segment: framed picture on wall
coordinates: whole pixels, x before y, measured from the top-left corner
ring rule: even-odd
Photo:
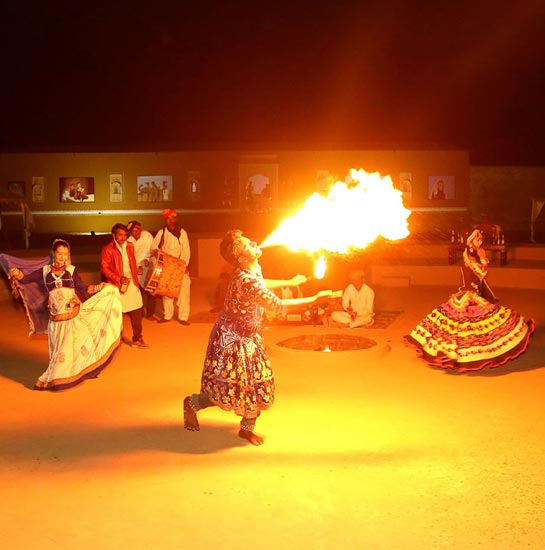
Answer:
[[[8,194],[12,196],[23,198],[25,197],[25,189],[26,185],[24,181],[9,181],[7,186]]]
[[[110,202],[123,202],[123,174],[109,174],[109,196]]]
[[[94,177],[59,177],[59,184],[60,202],[69,203],[95,202],[95,188]]]
[[[241,201],[245,208],[246,212],[258,214],[263,214],[272,212],[277,195],[278,173],[278,164],[245,164],[239,164],[239,182],[241,193]]]
[[[221,207],[230,209],[238,207],[238,195],[236,191],[236,183],[235,179],[227,176],[224,177],[222,192],[221,195]]]
[[[37,203],[41,203],[45,202],[45,177],[41,177],[33,176],[32,179],[32,190],[31,194],[32,202]]]
[[[412,173],[406,172],[401,172],[399,175],[399,183],[395,186],[402,194],[402,199],[404,203],[410,202],[412,199]]]
[[[453,200],[455,197],[455,176],[429,176],[428,181],[428,198],[433,201],[440,200]]]
[[[140,202],[167,202],[173,200],[173,180],[172,176],[158,175],[160,176],[137,176],[137,200]]]
[[[191,202],[196,202],[200,200],[201,190],[201,175],[200,171],[187,171],[186,186],[187,194]]]

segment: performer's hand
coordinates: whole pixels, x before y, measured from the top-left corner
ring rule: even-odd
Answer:
[[[290,286],[298,286],[307,282],[307,277],[303,275],[299,274],[296,275],[290,279]]]
[[[9,269],[9,277],[14,278],[12,279],[20,280],[22,279],[24,275],[18,268],[14,267]]]
[[[137,274],[140,275],[144,274],[143,273],[143,267],[141,266],[139,266],[137,270]]]

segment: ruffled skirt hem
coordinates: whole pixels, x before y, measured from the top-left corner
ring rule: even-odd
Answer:
[[[423,359],[430,366],[461,372],[478,371],[486,368],[495,369],[505,364],[509,361],[514,360],[524,353],[528,346],[531,337],[535,329],[535,321],[531,319],[525,322],[527,329],[519,342],[513,347],[506,351],[473,361],[466,361],[462,362],[454,358],[439,350],[432,354],[421,344],[410,335],[404,336],[403,340],[405,344],[415,349],[419,358]]]

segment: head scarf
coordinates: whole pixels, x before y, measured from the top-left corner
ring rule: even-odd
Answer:
[[[176,215],[176,211],[173,209],[164,209],[162,213],[162,216],[164,219],[166,221],[168,217],[172,215]]]

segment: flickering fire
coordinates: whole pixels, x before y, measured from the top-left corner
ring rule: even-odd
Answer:
[[[382,176],[378,173],[368,173],[364,170],[351,169],[350,174],[353,183],[337,182],[330,187],[326,197],[315,192],[294,215],[283,220],[279,225],[262,243],[261,247],[281,245],[293,251],[303,251],[313,254],[320,253],[320,269],[325,275],[325,259],[322,252],[331,252],[345,254],[355,250],[365,248],[380,235],[389,240],[397,240],[406,237],[409,233],[407,219],[411,212],[403,206],[401,191],[394,188],[390,175]]]
[[[326,269],[326,263],[324,255],[321,255],[316,262],[316,264],[314,270],[314,275],[316,279],[323,279],[325,275]]]

